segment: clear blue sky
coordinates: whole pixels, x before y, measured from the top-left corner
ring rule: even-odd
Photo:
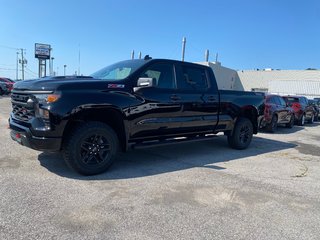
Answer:
[[[46,1],[32,0],[28,1],[20,0],[0,0],[1,11],[0,32],[0,76],[7,76],[15,79],[16,57],[16,48],[25,48],[28,62],[27,78],[36,77],[31,72],[37,73],[37,61],[34,57],[34,42],[51,44],[53,49],[54,65],[55,72],[59,67],[59,75],[63,74],[63,65],[67,64],[67,74],[71,74],[78,70],[78,53],[80,47],[81,53],[81,73],[86,75],[114,62],[130,58],[130,53],[134,49],[137,57],[139,50],[143,55],[148,54],[154,58],[160,58],[181,59],[181,53],[182,37],[187,37],[186,56],[186,61],[203,61],[205,48],[210,50],[210,60],[215,61],[215,53],[219,52],[219,60],[224,66],[237,69],[273,68],[278,69],[291,69],[320,68],[320,1],[314,0],[259,0],[220,1],[208,0],[79,0],[60,0]]]

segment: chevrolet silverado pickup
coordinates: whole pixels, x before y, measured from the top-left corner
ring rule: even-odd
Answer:
[[[218,90],[215,77],[211,68],[197,64],[172,60],[147,58],[122,61],[104,68],[90,76],[73,76],[49,77],[33,80],[27,80],[16,83],[11,95],[12,107],[12,112],[9,119],[9,124],[11,131],[11,138],[24,146],[41,151],[61,151],[68,166],[79,173],[85,175],[92,175],[106,171],[114,160],[118,152],[136,148],[187,141],[193,141],[212,138],[216,134],[220,132],[227,136],[228,143],[234,149],[244,149],[248,147],[254,134],[258,132],[258,120],[264,113],[263,103],[264,99],[259,93],[238,91]]]

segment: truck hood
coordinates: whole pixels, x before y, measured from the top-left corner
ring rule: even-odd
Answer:
[[[23,91],[29,90],[30,91],[49,91],[62,90],[66,89],[68,90],[73,89],[71,90],[82,89],[107,89],[111,85],[117,85],[124,89],[125,84],[123,82],[115,81],[106,81],[98,79],[95,79],[89,76],[73,76],[67,77],[47,77],[38,79],[28,80],[19,81],[14,84],[14,90]]]

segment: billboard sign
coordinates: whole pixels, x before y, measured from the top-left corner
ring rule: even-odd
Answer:
[[[49,44],[45,44],[35,43],[35,58],[44,59],[50,59],[50,54],[51,46]]]

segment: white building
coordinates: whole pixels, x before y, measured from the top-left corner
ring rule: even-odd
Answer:
[[[228,90],[244,90],[244,88],[242,84],[238,75],[237,71],[226,67],[222,66],[220,62],[201,62],[197,63],[199,64],[211,67],[215,75],[217,82],[218,87],[219,89]]]
[[[250,91],[264,91],[281,95],[301,95],[305,96],[309,98],[320,97],[320,70],[275,70],[267,69],[265,70],[249,70],[238,71],[238,74],[241,81],[245,90]]]
[[[221,63],[209,62],[201,62],[200,64],[211,67],[216,77],[219,89],[232,90],[259,91],[272,93],[282,95],[302,95],[311,98],[320,97],[320,70],[275,70],[271,69],[255,70],[244,70],[238,71],[221,66]]]

